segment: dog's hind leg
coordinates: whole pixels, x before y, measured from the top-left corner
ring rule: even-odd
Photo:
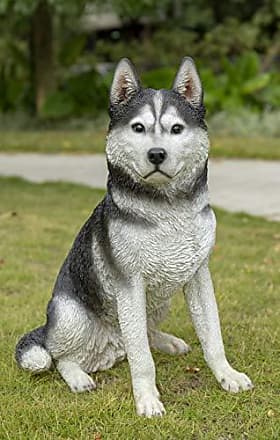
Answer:
[[[45,347],[45,328],[46,327],[42,326],[28,333],[21,338],[17,344],[16,349],[15,356],[17,362],[20,367],[33,373],[39,373],[50,369],[52,363],[52,359]]]
[[[191,349],[190,347],[184,340],[170,334],[157,330],[156,327],[166,316],[169,310],[170,302],[168,299],[167,301],[163,302],[160,307],[152,311],[149,318],[149,328],[148,332],[149,340],[150,347],[168,354],[175,355],[180,355],[188,353]]]
[[[46,339],[46,347],[51,354],[57,369],[64,380],[73,392],[80,392],[92,390],[96,388],[94,380],[87,373],[109,368],[115,363],[117,356],[110,341],[111,337],[114,341],[114,334],[111,327],[107,329],[104,323],[89,309],[81,302],[66,294],[58,294],[51,301],[48,308],[48,319]]]
[[[82,369],[78,363],[72,361],[60,359],[57,363],[56,367],[65,381],[73,392],[79,392],[90,391],[96,388],[96,385],[93,379],[86,373]]]
[[[188,353],[191,349],[190,347],[184,340],[170,334],[165,333],[158,330],[151,330],[149,333],[149,340],[151,348],[161,351],[168,354],[175,355],[180,355]]]

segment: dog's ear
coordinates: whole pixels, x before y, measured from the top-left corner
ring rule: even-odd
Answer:
[[[181,95],[194,107],[198,107],[202,104],[203,94],[201,82],[193,60],[189,57],[185,57],[182,61],[174,81],[173,89]]]
[[[110,100],[112,105],[125,104],[133,96],[140,90],[141,86],[135,69],[132,63],[126,58],[124,58],[119,61],[115,71],[110,93]]]

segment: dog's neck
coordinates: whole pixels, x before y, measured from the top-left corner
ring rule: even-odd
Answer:
[[[190,180],[183,174],[176,184],[171,183],[164,185],[154,186],[137,182],[121,168],[108,162],[108,168],[109,172],[108,181],[108,195],[119,209],[131,213],[135,217],[140,216],[152,221],[169,217],[176,217],[180,211],[189,217],[194,217],[206,207],[209,203],[207,176],[208,165],[206,161],[203,167],[197,170],[194,177]]]

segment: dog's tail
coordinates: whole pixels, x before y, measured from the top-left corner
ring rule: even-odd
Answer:
[[[50,355],[46,349],[44,345],[45,341],[45,326],[41,326],[26,334],[21,338],[17,344],[15,353],[15,357],[18,364],[22,369],[28,370],[34,373],[42,372],[47,370],[51,367],[52,359]]]

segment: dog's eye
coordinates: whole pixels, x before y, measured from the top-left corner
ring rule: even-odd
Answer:
[[[178,134],[182,133],[183,129],[184,131],[184,126],[180,124],[176,124],[172,126],[171,131],[172,134]]]
[[[145,132],[145,128],[143,124],[139,123],[134,123],[132,126],[132,130],[137,133],[141,133]]]

